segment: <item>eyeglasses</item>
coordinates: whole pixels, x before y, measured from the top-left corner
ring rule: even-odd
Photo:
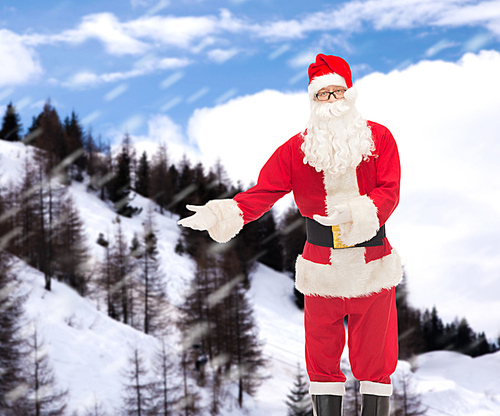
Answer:
[[[343,98],[346,91],[345,89],[337,89],[339,90],[331,91],[323,91],[316,94],[316,98],[320,101],[328,101],[332,95],[333,95],[335,99],[338,99]]]

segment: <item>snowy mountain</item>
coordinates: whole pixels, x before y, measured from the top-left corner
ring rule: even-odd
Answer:
[[[158,340],[108,317],[103,306],[88,298],[83,298],[65,284],[53,281],[52,292],[45,291],[43,274],[18,260],[12,269],[22,283],[20,291],[26,294],[25,311],[27,321],[36,323],[48,349],[47,353],[56,375],[58,386],[69,390],[69,410],[83,413],[97,402],[102,404],[110,415],[114,413],[121,403],[123,374],[131,347],[137,346],[148,361],[160,344]],[[269,359],[266,379],[254,398],[246,396],[244,400],[245,410],[238,409],[234,395],[229,393],[221,415],[282,416],[286,414],[285,400],[293,384],[298,362],[304,368],[304,344],[303,313],[295,307],[292,296],[293,282],[288,276],[259,265],[253,275],[250,293],[265,357]],[[500,416],[500,352],[473,359],[456,353],[440,351],[421,355],[411,363],[401,361],[394,377],[396,389],[406,373],[416,391],[421,394],[421,401],[429,416],[450,415]],[[174,305],[181,304],[195,265],[188,257],[176,254],[174,249],[180,234],[176,217],[155,212],[154,219],[158,233],[161,267],[168,279],[167,290],[170,302]],[[88,247],[95,264],[103,257],[103,248],[96,243],[99,233],[113,235],[115,215],[110,205],[87,191],[85,184],[75,183],[68,188],[84,221]],[[30,149],[19,143],[2,142],[0,144],[0,181],[2,185],[19,177],[24,157],[30,156]],[[131,204],[144,210],[134,218],[122,218],[122,228],[129,242],[135,232],[140,233],[150,201],[136,195]],[[172,352],[180,348],[174,337],[167,341]],[[347,367],[347,353],[343,358]],[[31,331],[29,322],[25,331]]]

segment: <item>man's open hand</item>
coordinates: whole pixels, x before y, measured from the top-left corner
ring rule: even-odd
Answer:
[[[216,216],[207,206],[203,206],[187,205],[186,208],[191,211],[195,212],[195,214],[191,216],[178,221],[179,225],[202,231],[207,230],[215,226],[218,221]]]
[[[313,218],[319,223],[325,226],[331,226],[338,225],[344,223],[351,222],[352,218],[350,210],[347,204],[341,204],[334,207],[335,209],[333,213],[328,216],[314,215]]]

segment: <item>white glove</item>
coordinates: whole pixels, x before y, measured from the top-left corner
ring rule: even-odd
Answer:
[[[203,206],[187,205],[186,208],[191,211],[195,212],[195,214],[191,216],[178,221],[179,225],[202,231],[207,230],[213,227],[217,224],[218,220],[216,216],[212,211],[212,210],[205,205]]]
[[[343,223],[352,222],[351,212],[347,204],[341,204],[334,207],[334,211],[331,215],[327,216],[313,215],[314,220],[321,224],[325,226],[331,226],[338,225]]]

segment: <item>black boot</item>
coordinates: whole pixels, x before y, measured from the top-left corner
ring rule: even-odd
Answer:
[[[316,416],[342,416],[342,396],[336,395],[312,395],[313,415]]]
[[[390,412],[389,408],[390,400],[390,396],[379,396],[375,395],[363,394],[362,397],[362,401],[361,416],[389,416]]]

